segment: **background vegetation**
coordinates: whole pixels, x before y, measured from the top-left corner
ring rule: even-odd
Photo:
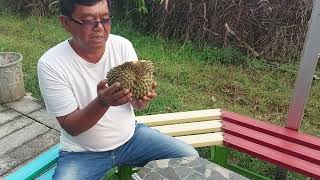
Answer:
[[[161,0],[161,2],[153,0],[120,0],[116,2],[116,7],[124,7],[121,12],[133,19],[135,23],[144,30],[155,33],[164,37],[172,37],[183,42],[188,40],[205,42],[217,45],[221,47],[237,46],[240,50],[256,57],[262,57],[271,61],[298,61],[303,45],[308,22],[312,8],[312,0],[255,0],[251,1],[241,0],[186,0],[182,1],[176,0]]]
[[[156,69],[155,77],[159,84],[158,93],[158,98],[152,103],[148,109],[136,114],[149,114],[215,108],[223,108],[282,126],[284,125],[296,76],[297,64],[293,63],[270,64],[262,60],[252,58],[232,47],[224,48],[219,48],[209,43],[201,42],[180,41],[175,39],[163,38],[156,35],[149,35],[135,28],[136,22],[126,19],[120,19],[116,16],[113,22],[112,33],[124,36],[132,42],[140,59],[146,59],[151,60],[155,63]],[[7,9],[0,8],[0,51],[12,51],[19,52],[24,56],[23,65],[24,78],[27,91],[32,93],[37,98],[41,99],[36,72],[37,61],[42,54],[51,47],[64,40],[69,36],[61,27],[58,22],[56,16],[43,17],[37,16],[24,16],[18,15]],[[320,123],[318,119],[320,115],[319,91],[320,87],[319,81],[315,80],[313,83],[306,109],[304,119],[300,129],[305,133],[320,137]],[[273,177],[274,166],[234,151],[232,162],[269,177]],[[291,172],[288,179],[306,179],[305,177]],[[208,157],[208,149],[200,149],[201,156]],[[282,62],[289,62],[287,58]]]
[[[190,40],[222,47],[236,47],[243,52],[251,55],[255,57],[260,57],[272,61],[298,62],[303,45],[308,22],[312,9],[312,0],[256,0],[252,1],[240,0],[186,0],[182,1],[178,0],[112,0],[112,13],[116,16],[125,19],[130,19],[141,31],[148,32],[168,38],[173,38],[180,41],[185,42]],[[50,15],[57,12],[58,0],[1,0],[9,7],[20,14],[45,15]]]

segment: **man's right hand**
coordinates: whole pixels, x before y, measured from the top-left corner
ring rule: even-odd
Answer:
[[[126,89],[120,90],[120,83],[118,82],[109,87],[107,85],[107,80],[105,79],[99,82],[97,86],[97,91],[98,99],[101,105],[106,107],[113,106],[117,106],[125,104],[132,101],[132,94],[128,91],[130,90]]]

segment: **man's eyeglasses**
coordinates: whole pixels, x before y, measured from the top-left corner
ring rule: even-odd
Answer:
[[[106,18],[98,20],[85,20],[81,21],[77,20],[72,17],[69,17],[72,21],[86,28],[92,29],[98,26],[99,22],[100,23],[104,26],[112,24],[111,23],[111,16],[110,18]]]

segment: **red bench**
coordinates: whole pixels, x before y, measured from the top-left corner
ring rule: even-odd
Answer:
[[[266,161],[285,168],[311,177],[316,179],[320,179],[320,138],[315,137],[303,134],[284,127],[280,127],[231,112],[223,111],[222,114],[222,127],[224,134],[224,146],[232,148]]]

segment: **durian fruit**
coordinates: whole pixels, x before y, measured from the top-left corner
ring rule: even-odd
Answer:
[[[142,99],[142,97],[152,90],[153,77],[154,67],[153,63],[151,61],[141,60],[140,61],[126,62],[113,68],[108,72],[106,77],[108,85],[109,86],[110,86],[116,82],[119,82],[121,88],[125,88],[129,90],[132,94],[134,99]]]

